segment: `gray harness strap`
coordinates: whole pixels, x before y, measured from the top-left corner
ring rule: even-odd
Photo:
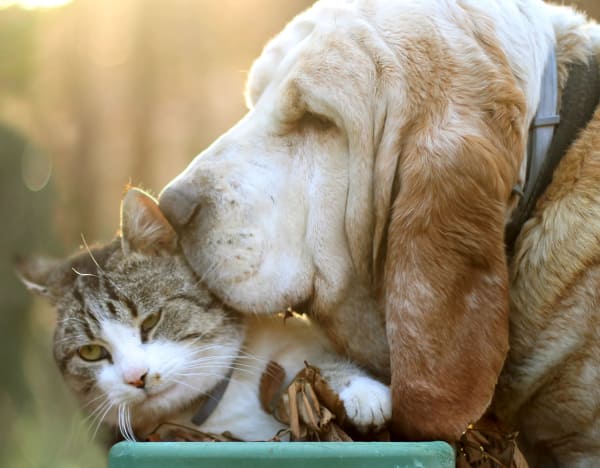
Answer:
[[[211,392],[207,393],[207,398],[204,403],[192,418],[192,423],[199,426],[207,420],[216,408],[224,395],[230,381],[233,371],[233,366],[224,378],[215,386]]]
[[[541,94],[541,99],[534,119],[530,128],[528,144],[528,165],[526,178],[527,182],[537,180],[541,172],[554,135],[555,128],[560,122],[560,117],[558,114],[558,85],[556,56],[553,48],[545,68],[542,81]],[[525,187],[524,194],[525,199],[530,198],[534,191],[535,183],[527,183]]]
[[[528,165],[526,185],[522,192],[522,197],[505,230],[506,251],[510,258],[514,252],[514,245],[524,223],[531,217],[536,203],[551,181],[553,173],[560,161],[576,138],[579,131],[583,129],[592,118],[600,99],[600,74],[596,57],[591,55],[588,64],[577,63],[570,66],[568,79],[562,97],[560,116],[556,116],[557,102],[557,73],[555,52],[553,50],[546,66],[542,83],[540,104],[530,130],[528,145]],[[514,191],[519,192],[518,188]]]

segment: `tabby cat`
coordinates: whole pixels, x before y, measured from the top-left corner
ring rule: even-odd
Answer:
[[[161,422],[179,423],[206,432],[219,434],[225,431],[242,440],[268,440],[284,426],[262,408],[259,399],[259,382],[268,362],[275,361],[283,368],[288,382],[308,362],[319,367],[332,388],[338,393],[350,420],[360,429],[384,425],[391,413],[389,388],[368,376],[356,366],[335,354],[327,339],[316,326],[303,319],[283,320],[278,317],[249,317],[235,312],[210,294],[189,267],[179,249],[175,232],[161,213],[154,199],[140,190],[131,188],[125,196],[121,208],[121,237],[108,244],[64,260],[32,259],[18,262],[17,270],[25,285],[32,291],[49,299],[57,307],[58,319],[54,337],[54,357],[68,385],[98,425],[102,422],[119,428],[125,439],[142,439]]]

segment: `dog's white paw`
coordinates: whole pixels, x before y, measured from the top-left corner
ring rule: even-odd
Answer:
[[[364,432],[381,428],[391,419],[391,392],[389,387],[371,378],[362,376],[357,376],[352,379],[350,383],[339,395],[344,404],[347,415],[351,422],[357,427],[359,431]]]

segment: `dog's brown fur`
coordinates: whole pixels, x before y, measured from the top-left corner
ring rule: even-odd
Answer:
[[[522,438],[530,457],[549,457],[560,466],[576,466],[584,457],[590,467],[600,461],[600,297],[600,109],[558,167],[552,184],[538,204],[534,217],[527,223],[519,239],[516,256],[512,267],[511,350],[496,395],[496,411],[522,431]]]
[[[407,72],[410,83],[416,85],[437,76],[444,89],[413,90],[408,96],[428,96],[426,101],[412,104],[428,110],[417,114],[409,129],[405,129],[398,172],[400,188],[393,203],[385,267],[384,298],[392,370],[392,384],[395,428],[398,434],[415,439],[425,439],[440,435],[451,440],[481,415],[481,408],[488,404],[508,348],[508,280],[503,245],[503,221],[524,146],[523,119],[525,105],[523,95],[516,87],[504,55],[491,40],[477,42],[482,50],[475,65],[482,73],[472,79],[490,84],[482,94],[459,60],[448,60],[448,47],[432,33],[432,40],[420,44],[431,63],[430,75],[422,78],[423,68]],[[437,120],[448,112],[450,106],[463,117],[456,127]],[[423,65],[405,49],[409,63]],[[472,107],[489,110],[484,114],[468,112]],[[417,358],[406,349],[423,349]],[[423,420],[423,408],[435,418]],[[483,303],[486,314],[478,312]]]
[[[597,134],[593,124],[577,144],[586,161],[575,177],[566,158],[532,221],[523,230],[513,265],[506,265],[503,230],[516,201],[510,191],[521,180],[527,128],[535,112],[543,67],[555,36],[561,87],[566,83],[570,63],[581,62],[600,49],[600,30],[569,8],[552,10],[537,0],[503,2],[359,0],[355,2],[320,2],[295,20],[267,46],[252,68],[247,92],[251,112],[190,165],[161,195],[161,207],[179,230],[186,256],[212,290],[231,306],[246,313],[275,311],[300,302],[321,324],[338,348],[378,375],[391,374],[394,433],[403,439],[454,439],[489,406],[508,347],[509,295],[513,301],[511,350],[494,408],[517,428],[525,427],[519,408],[536,408],[528,391],[535,387],[538,396],[552,390],[545,369],[556,368],[546,351],[565,357],[559,342],[542,341],[545,329],[574,331],[573,341],[587,350],[586,338],[575,332],[578,312],[595,303],[591,289],[581,290],[593,280],[596,240],[600,227],[584,219],[587,212],[596,215],[591,155]],[[585,303],[554,320],[558,303],[553,291]],[[526,430],[535,442],[547,419],[539,408]],[[590,192],[576,192],[563,186],[584,187],[582,167],[589,167]],[[575,395],[578,381],[562,381],[564,395]],[[581,408],[571,411],[576,421],[591,412]],[[572,250],[588,231],[586,243],[571,258]],[[569,226],[582,232],[564,238]]]

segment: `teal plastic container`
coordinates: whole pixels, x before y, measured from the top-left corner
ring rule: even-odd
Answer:
[[[109,454],[109,468],[222,468],[226,467],[245,468],[328,468],[332,467],[347,468],[407,468],[411,467],[428,468],[451,468],[455,466],[453,448],[444,442],[410,443],[382,442],[319,443],[311,442],[296,442],[292,443],[278,442],[151,442],[145,443],[121,442],[112,447]]]

